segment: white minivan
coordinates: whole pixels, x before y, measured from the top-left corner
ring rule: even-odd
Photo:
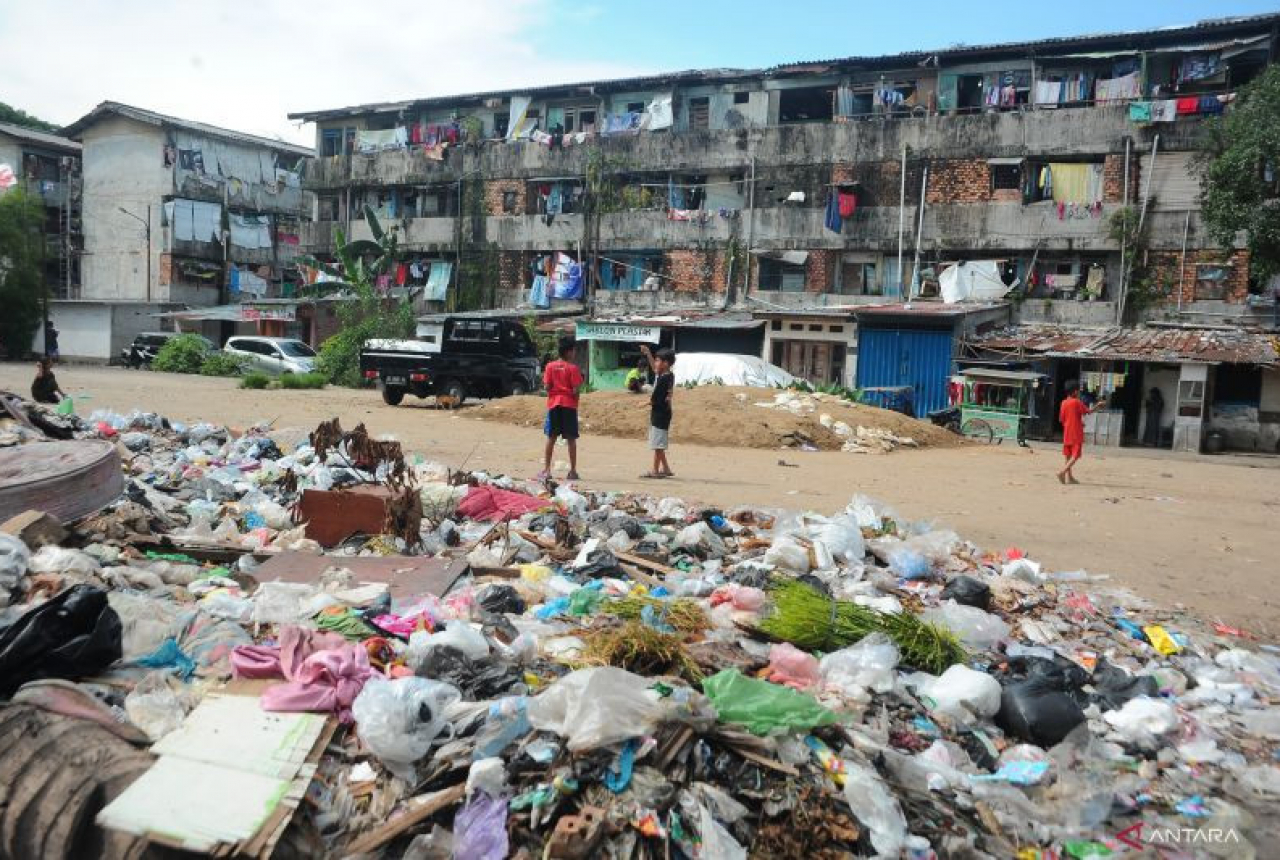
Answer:
[[[296,339],[255,336],[236,336],[228,339],[223,348],[224,353],[244,360],[249,369],[274,374],[289,373],[308,373],[315,369],[316,352],[304,342]]]

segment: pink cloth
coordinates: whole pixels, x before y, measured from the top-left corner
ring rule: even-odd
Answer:
[[[504,490],[485,485],[471,487],[457,509],[459,515],[475,520],[495,520],[516,518],[526,513],[549,507],[552,503],[546,500],[518,492]]]
[[[305,659],[315,652],[339,648],[347,642],[340,634],[323,632],[295,626],[286,626],[280,632],[278,646],[239,646],[232,651],[231,660],[233,675],[238,678],[255,679],[283,678],[292,680]]]
[[[297,670],[291,683],[272,686],[264,691],[260,700],[264,710],[288,712],[331,712],[336,714],[342,723],[352,723],[351,706],[365,683],[373,674],[366,649],[359,643],[310,654]]]

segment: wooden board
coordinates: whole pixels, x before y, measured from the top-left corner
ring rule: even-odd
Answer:
[[[360,582],[387,583],[393,600],[405,600],[428,593],[442,597],[457,579],[466,572],[468,566],[466,560],[423,556],[356,557],[315,555],[285,551],[263,563],[255,572],[255,577],[260,583],[275,580],[299,583],[312,583],[317,581],[325,569],[332,567],[349,568]]]

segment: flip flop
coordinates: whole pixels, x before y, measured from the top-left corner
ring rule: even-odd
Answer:
[[[566,480],[581,480],[579,474],[575,471],[570,471],[566,476]]]
[[[639,477],[643,479],[664,479],[667,477],[665,474],[652,472],[645,472],[647,473],[642,473]]]

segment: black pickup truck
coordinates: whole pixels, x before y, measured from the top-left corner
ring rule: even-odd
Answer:
[[[407,392],[422,398],[429,396],[447,397],[456,407],[469,396],[486,398],[528,393],[540,387],[540,368],[535,347],[520,323],[512,319],[478,316],[454,315],[420,320],[416,340],[370,340],[365,343],[360,360],[362,375],[369,380],[376,380],[386,403],[393,406],[401,403]]]

